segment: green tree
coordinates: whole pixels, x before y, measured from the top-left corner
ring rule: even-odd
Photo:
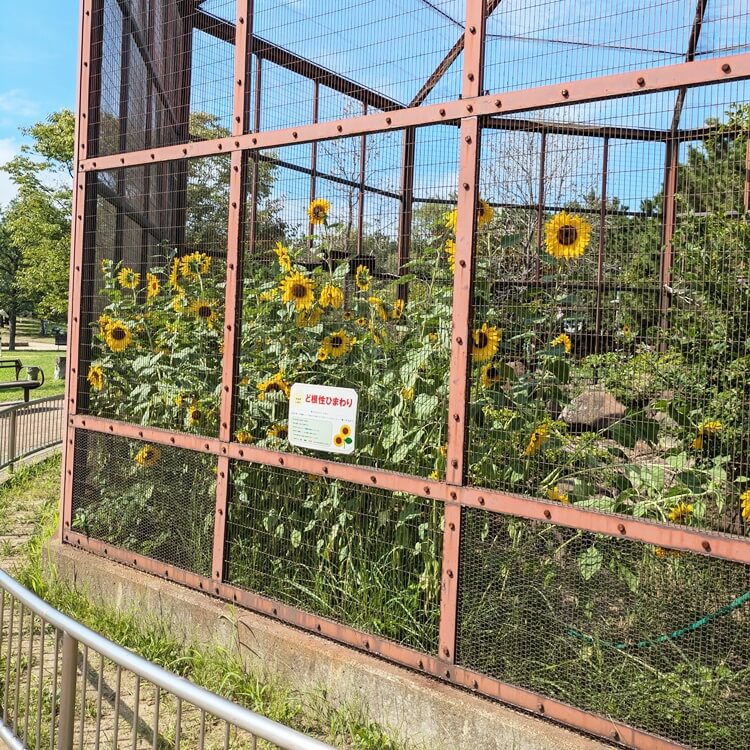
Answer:
[[[5,217],[0,214],[0,306],[8,314],[9,338],[8,349],[14,352],[15,346],[17,317],[22,308],[30,302],[28,297],[20,283],[19,276],[23,263],[23,257],[21,251],[11,240],[5,225]]]
[[[21,254],[21,260],[16,276],[20,292],[36,302],[36,312],[42,318],[63,319],[67,310],[70,234],[71,192],[74,158],[74,114],[69,110],[63,109],[22,132],[33,140],[22,147],[21,153],[1,168],[9,174],[17,189],[17,196],[8,207],[4,222],[10,244]]]

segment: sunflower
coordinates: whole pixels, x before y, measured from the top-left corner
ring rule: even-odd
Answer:
[[[274,288],[262,292],[259,296],[259,302],[266,302],[271,301],[277,297],[278,293],[278,288]]]
[[[384,307],[383,303],[381,299],[375,296],[368,297],[368,302],[372,308],[383,321],[388,321],[388,316]]]
[[[107,332],[109,328],[114,321],[111,317],[103,313],[98,320],[98,324],[101,335],[106,337]]]
[[[256,386],[259,392],[258,395],[258,400],[265,400],[266,395],[278,392],[283,392],[286,397],[289,398],[290,392],[290,386],[283,378],[283,373],[279,371],[266,381],[258,382]]]
[[[406,302],[402,299],[397,299],[394,303],[390,315],[391,319],[398,320],[402,317],[405,307]]]
[[[449,268],[450,268],[451,272],[455,273],[455,266],[456,244],[454,240],[449,238],[446,242],[444,248]]]
[[[681,501],[669,510],[668,517],[669,521],[676,523],[684,523],[693,512],[693,505]]]
[[[356,270],[355,277],[355,282],[358,289],[365,292],[369,291],[371,283],[371,275],[368,268],[363,265],[359,265]]]
[[[703,423],[698,429],[696,436],[692,442],[692,448],[696,450],[702,450],[704,443],[704,438],[708,436],[710,437],[716,435],[721,430],[723,426],[721,422],[717,420],[711,420]]]
[[[454,209],[449,212],[445,214],[443,218],[444,224],[448,229],[455,233],[457,225],[457,209]]]
[[[172,264],[168,281],[171,288],[178,294],[183,294],[184,290],[179,282],[180,258],[173,258]]]
[[[335,309],[339,309],[343,306],[344,300],[344,294],[341,288],[332,284],[328,284],[322,288],[319,297],[319,303],[322,309],[323,308],[331,307]]]
[[[161,452],[159,448],[153,445],[146,445],[135,455],[134,460],[138,465],[144,468],[149,468],[154,466],[159,460],[161,456]]]
[[[177,408],[181,408],[183,404],[184,398],[183,394],[179,393],[173,399],[174,404]]]
[[[136,289],[140,282],[140,274],[128,267],[124,267],[118,272],[117,279],[121,287],[125,289]]]
[[[330,208],[330,203],[325,199],[318,198],[311,201],[308,207],[307,211],[310,223],[314,225],[319,225],[326,222]]]
[[[494,215],[494,210],[485,200],[480,199],[478,204],[477,215],[477,222],[479,226],[487,225],[492,219]]]
[[[570,337],[566,334],[562,333],[552,340],[550,346],[552,347],[563,346],[565,353],[570,354],[572,346]]]
[[[549,438],[549,425],[543,424],[535,428],[532,433],[523,454],[525,457],[529,457],[538,452],[542,445]]]
[[[320,321],[324,312],[320,307],[315,307],[308,311],[302,311],[299,315],[297,321],[297,325],[301,327],[315,327]]]
[[[414,396],[414,387],[409,387],[407,388],[403,388],[401,392],[402,397],[405,401],[409,401],[413,400]]]
[[[253,438],[252,434],[249,431],[240,429],[236,431],[234,436],[236,441],[242,444],[248,444],[252,442]]]
[[[113,263],[112,259],[104,258],[100,262],[100,269],[103,275],[108,274],[111,270]]]
[[[87,380],[91,387],[96,391],[102,391],[104,384],[104,373],[102,367],[99,365],[92,365],[89,369],[87,376]]]
[[[562,493],[556,485],[555,487],[548,490],[546,494],[548,499],[557,502],[564,504],[570,504],[569,495],[563,491]]]
[[[629,338],[630,337],[632,332],[630,326],[626,324],[627,325],[624,325],[622,329],[622,333],[625,338]]]
[[[179,266],[182,277],[189,279],[198,279],[199,277],[208,273],[210,269],[211,260],[210,256],[200,252],[196,252],[183,256],[179,262]]]
[[[472,337],[472,355],[476,362],[480,362],[492,359],[496,353],[502,337],[502,331],[496,327],[483,323],[481,327],[473,332]]]
[[[196,424],[201,420],[202,416],[202,412],[196,404],[192,404],[188,410],[188,419],[191,424]]]
[[[363,317],[358,317],[355,321],[355,325],[362,327],[367,327],[368,323],[367,319]]]
[[[147,300],[152,300],[159,294],[160,288],[159,280],[155,274],[148,272],[146,276]]]
[[[343,436],[339,434],[338,434],[334,436],[333,440],[334,444],[338,447],[342,447],[344,444],[345,440]]]
[[[490,388],[495,384],[501,381],[501,375],[495,363],[490,362],[482,368],[481,378],[481,382],[484,388]]]
[[[321,362],[325,362],[328,358],[330,354],[330,345],[324,341],[319,348],[316,357],[317,361]]]
[[[299,311],[310,309],[315,301],[313,292],[314,286],[313,281],[303,275],[299,272],[295,272],[286,276],[281,283],[281,289],[283,293],[282,302],[292,302],[298,312]]]
[[[288,430],[287,426],[278,424],[274,424],[268,429],[267,434],[268,437],[276,438],[281,440],[285,440],[288,435]]]
[[[129,346],[132,341],[132,335],[129,329],[120,321],[112,321],[107,327],[105,334],[106,343],[110,350],[117,353],[123,352]]]
[[[342,329],[326,337],[322,343],[321,348],[325,348],[332,357],[338,358],[348,353],[356,342],[356,338],[349,337],[345,331]]]
[[[281,242],[277,242],[274,248],[281,270],[288,273],[292,270],[292,263],[289,251]]]
[[[589,243],[592,229],[591,225],[584,219],[576,215],[569,214],[563,211],[548,221],[545,230],[545,248],[547,253],[557,259],[568,260],[582,256]]]
[[[741,507],[742,518],[746,520],[746,521],[750,521],[750,490],[747,490],[740,495]]]
[[[188,307],[188,311],[192,316],[206,324],[208,328],[213,328],[216,320],[216,313],[209,300],[199,299],[190,303]]]
[[[352,320],[354,314],[350,311],[348,310],[343,312],[342,317],[343,321],[348,321]]]
[[[658,546],[654,547],[654,548],[654,553],[657,557],[664,558],[675,557],[679,557],[683,554],[677,550],[668,549]]]

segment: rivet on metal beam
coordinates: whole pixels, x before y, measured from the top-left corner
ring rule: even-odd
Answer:
[[[337,132],[343,132],[343,126],[339,124],[338,126],[337,124]]]
[[[641,77],[640,76],[637,80],[637,85],[641,87],[645,86],[645,78]]]
[[[476,27],[472,25],[472,26],[469,27],[469,31],[471,34],[475,34],[476,32]]]
[[[458,461],[457,459],[453,459],[451,462],[451,464],[454,469],[457,468],[458,468]]]
[[[722,71],[726,74],[730,73],[731,71],[732,70],[730,65],[726,63],[722,65]]]
[[[470,189],[470,185],[468,182],[464,182],[466,183],[463,183],[463,188],[468,191]]]
[[[446,573],[447,577],[452,579],[454,577],[454,573],[452,570],[448,570]]]
[[[473,105],[469,104],[468,104],[466,108],[469,113],[473,112]]]
[[[562,89],[561,94],[564,98],[570,97],[569,96],[569,91],[566,89]]]
[[[454,522],[450,522],[448,526],[450,531],[455,531],[456,527]]]
[[[472,140],[471,136],[467,135],[465,138],[465,142],[468,144],[469,144],[473,141]]]
[[[452,500],[456,500],[457,498],[457,492],[455,491],[451,491],[450,494],[450,496]]]
[[[707,540],[702,542],[702,548],[707,552],[711,550],[711,546],[709,542]]]
[[[496,99],[494,103],[497,108],[498,106],[498,108],[502,106],[502,102],[500,99]]]
[[[430,493],[430,488],[429,486],[425,486],[423,489],[424,493],[427,495],[431,494]]]
[[[392,122],[392,118],[390,117],[386,117],[386,124],[390,125]]]
[[[626,529],[624,525],[625,524],[620,523],[622,524],[618,524],[618,529],[619,533],[624,534],[626,533]]]
[[[453,417],[454,421],[459,422],[460,420],[460,415],[458,414],[454,414]]]
[[[546,509],[543,513],[543,514],[546,519],[550,519],[551,517],[551,511],[547,510]]]
[[[446,110],[443,108],[442,107],[439,111],[439,114],[444,117],[446,114]]]
[[[475,77],[473,73],[472,74],[471,72],[467,74],[467,77],[469,81],[474,81]]]
[[[485,498],[482,496],[481,495],[478,499],[479,504],[483,506],[484,504],[485,506]]]
[[[375,475],[372,475],[370,478],[371,482],[374,484],[378,483],[377,482],[377,479]]]
[[[463,340],[462,337],[458,337],[457,336],[456,341],[459,346],[463,344]]]
[[[466,266],[466,261],[462,259],[462,260],[459,261],[459,265],[461,268],[465,268]]]
[[[448,647],[444,647],[443,649],[443,653],[446,658],[449,658],[450,656],[450,650]]]

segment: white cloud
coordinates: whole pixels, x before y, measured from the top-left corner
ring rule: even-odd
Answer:
[[[24,92],[18,89],[13,89],[5,91],[0,91],[0,115],[5,117],[10,116],[20,119],[25,119],[35,117],[38,113],[39,109],[36,103],[24,94]]]
[[[6,172],[0,172],[0,207],[7,206],[10,201],[16,195],[16,189]],[[19,152],[19,144],[8,138],[0,139],[0,165],[4,164],[14,157]]]

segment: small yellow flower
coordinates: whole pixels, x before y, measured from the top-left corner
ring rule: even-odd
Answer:
[[[317,361],[321,362],[325,362],[328,358],[330,354],[330,346],[324,341],[318,350],[316,357]]]
[[[319,225],[326,222],[330,209],[330,204],[328,200],[319,198],[313,200],[309,205],[307,210],[310,223],[314,225]]]
[[[256,386],[259,392],[258,395],[258,400],[265,400],[266,395],[277,392],[282,392],[288,399],[290,394],[290,386],[283,378],[283,373],[279,371],[266,381],[258,382]]]
[[[91,387],[96,391],[102,391],[104,384],[104,373],[102,367],[99,365],[91,365],[91,366],[87,375],[87,380]]]
[[[183,404],[184,398],[183,394],[177,394],[174,398],[173,400],[174,404],[177,408],[181,408]]]
[[[250,444],[253,440],[253,436],[249,431],[245,430],[237,430],[234,437],[236,441],[242,444]]]
[[[561,492],[557,486],[548,490],[547,491],[547,498],[553,501],[559,502],[563,504],[570,504],[570,502],[568,494],[564,492]]]
[[[383,321],[388,321],[388,316],[384,307],[383,303],[381,299],[375,296],[368,297],[368,302],[372,308]]]
[[[156,275],[148,271],[146,278],[147,282],[147,300],[151,300],[158,296],[160,290],[160,286],[159,281]]]
[[[523,454],[526,457],[530,457],[537,453],[543,444],[548,439],[550,429],[548,424],[542,424],[535,428],[532,433]]]
[[[259,296],[259,302],[266,302],[271,301],[277,297],[279,291],[277,288],[273,288],[262,292]]]
[[[352,320],[353,316],[352,312],[348,310],[347,310],[343,312],[342,317],[343,321],[348,321]]]
[[[446,242],[444,247],[444,251],[446,255],[447,261],[451,272],[455,273],[455,264],[456,248],[456,244],[454,240],[449,238]]]
[[[394,320],[398,320],[402,317],[405,307],[406,302],[402,299],[397,299],[394,303],[391,312],[390,317]]]
[[[180,258],[173,258],[172,264],[168,281],[169,285],[175,293],[180,295],[184,294],[184,288],[180,285],[179,280]]]
[[[105,337],[109,328],[114,321],[111,317],[103,313],[98,320],[98,324],[101,335]]]
[[[444,225],[450,230],[455,233],[457,226],[457,218],[458,214],[457,209],[453,209],[445,214],[443,219],[444,221]]]
[[[678,550],[668,549],[658,546],[654,547],[654,553],[657,557],[664,558],[675,557],[679,557],[683,554]]]
[[[747,521],[750,521],[750,490],[747,490],[740,495],[742,517]]]
[[[483,323],[481,327],[473,332],[472,337],[472,356],[476,362],[480,362],[492,359],[498,350],[499,344],[502,338],[502,331],[496,327]]]
[[[668,516],[669,521],[676,523],[684,523],[693,512],[693,505],[680,501],[669,511]]]
[[[440,480],[440,475],[437,470],[433,470],[429,475],[429,478],[435,480]]]
[[[313,291],[314,287],[314,282],[299,272],[295,272],[286,276],[281,282],[282,298],[282,302],[293,303],[297,312],[309,309],[313,306],[315,300]]]
[[[325,348],[332,357],[337,358],[341,357],[348,353],[356,342],[356,338],[349,337],[345,331],[342,329],[326,337],[322,343],[321,348]]]
[[[629,338],[631,335],[631,328],[628,324],[624,325],[622,329],[622,333],[625,338]]]
[[[205,323],[208,328],[213,328],[216,320],[216,314],[214,308],[209,300],[202,299],[191,302],[188,308],[189,313],[197,319]]]
[[[355,279],[356,286],[361,291],[370,291],[371,276],[367,267],[363,265],[359,265],[356,270]]]
[[[200,252],[196,252],[186,255],[180,258],[179,265],[181,275],[185,278],[190,279],[197,279],[201,276],[205,275],[210,271],[211,260],[210,256]]]
[[[563,346],[565,353],[570,354],[572,346],[570,337],[566,334],[562,333],[552,340],[550,346],[553,347],[559,346]]]
[[[274,248],[274,252],[276,253],[279,264],[282,270],[287,273],[292,270],[292,260],[288,249],[281,242],[277,242]]]
[[[483,226],[491,222],[494,215],[494,210],[485,200],[480,199],[478,204],[477,215],[477,220],[478,226]]]
[[[121,287],[125,289],[136,289],[140,282],[140,274],[128,267],[124,267],[118,272],[117,279]]]
[[[112,260],[107,258],[103,258],[100,263],[100,269],[103,275],[107,275],[111,270],[113,262]]]
[[[703,423],[698,429],[696,436],[692,442],[692,448],[696,450],[702,450],[704,443],[704,438],[714,436],[724,427],[719,420],[711,420]]]
[[[288,434],[288,430],[287,426],[278,424],[273,424],[267,432],[268,437],[275,438],[281,440],[286,440]]]
[[[156,446],[148,444],[146,445],[135,455],[134,460],[138,465],[144,468],[149,468],[154,466],[159,460],[161,456],[161,450]]]
[[[402,398],[407,401],[413,400],[414,396],[414,390],[413,386],[408,388],[403,388],[401,392]]]
[[[110,350],[116,353],[121,353],[129,346],[132,341],[132,333],[121,321],[112,321],[108,326],[105,335],[106,343]]]
[[[335,309],[339,309],[343,306],[344,300],[344,294],[341,288],[332,284],[327,284],[322,289],[319,296],[319,303],[321,308],[331,307]]]
[[[368,321],[366,318],[362,317],[358,317],[355,321],[355,325],[362,327],[367,327],[368,325]]]

